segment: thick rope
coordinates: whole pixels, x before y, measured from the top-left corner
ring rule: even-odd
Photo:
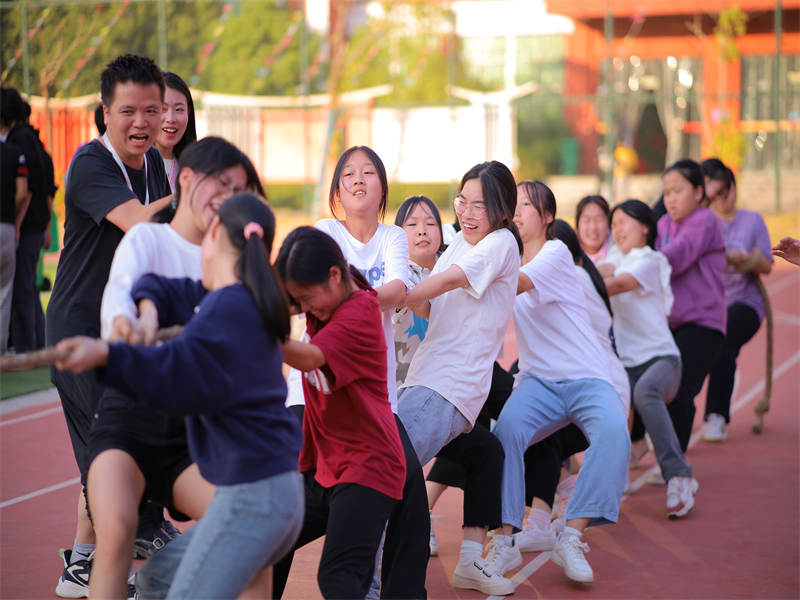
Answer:
[[[766,353],[766,365],[764,394],[755,407],[754,410],[756,418],[752,428],[753,433],[761,434],[763,428],[763,418],[765,413],[769,411],[772,385],[773,358],[774,346],[774,336],[773,315],[769,298],[767,291],[759,275],[754,273],[754,278],[764,303],[765,309],[765,317],[767,338]]]
[[[3,355],[0,359],[0,374],[3,373],[26,371],[45,366],[53,365],[57,361],[62,360],[68,357],[69,353],[64,351],[60,351],[55,347],[47,347],[41,350],[17,354],[11,353]],[[182,326],[177,325],[170,327],[161,329],[157,332],[156,341],[166,341],[175,337],[182,331]]]

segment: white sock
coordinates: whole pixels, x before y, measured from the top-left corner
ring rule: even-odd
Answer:
[[[563,531],[561,535],[562,537],[566,538],[566,536],[575,536],[579,539],[583,538],[582,537],[582,532],[578,530],[568,526],[566,526]]]
[[[462,540],[460,552],[459,561],[462,564],[467,565],[477,561],[479,562],[482,557],[483,545],[477,542],[466,540]]]
[[[498,534],[493,535],[496,542],[504,546],[512,546],[512,537],[508,535]]]

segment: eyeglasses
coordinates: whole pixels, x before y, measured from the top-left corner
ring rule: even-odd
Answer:
[[[469,203],[459,196],[454,199],[454,208],[457,215],[461,215],[470,210],[474,216],[479,217],[485,216],[487,211],[485,202],[481,200]]]
[[[230,178],[223,174],[219,173],[212,174],[213,175],[220,187],[224,189],[230,195],[234,195],[243,191],[244,191],[244,188],[238,186],[232,182]]]

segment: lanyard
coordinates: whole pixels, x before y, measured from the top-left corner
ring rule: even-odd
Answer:
[[[111,143],[107,133],[104,133],[102,137],[102,141],[105,146],[111,153],[113,158],[121,170],[130,191],[136,195],[134,191],[127,171],[121,159]],[[149,205],[150,200],[149,195],[149,189],[147,185],[147,158],[145,153],[144,160],[145,184],[146,193],[145,206]]]

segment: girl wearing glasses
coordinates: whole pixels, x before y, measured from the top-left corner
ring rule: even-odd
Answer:
[[[408,432],[420,461],[423,465],[443,450],[446,454],[452,450],[448,445],[463,433],[471,431],[489,392],[494,361],[500,352],[513,305],[520,262],[521,240],[512,219],[516,204],[516,185],[512,174],[504,164],[493,161],[476,165],[463,176],[454,205],[461,230],[435,264],[429,277],[411,290],[406,297],[407,305],[420,317],[430,319],[427,332],[412,359],[399,399],[399,415]],[[499,514],[476,523],[468,522],[466,512],[460,560],[455,570],[454,583],[457,587],[476,589],[488,594],[511,594],[514,585],[491,568],[490,561],[482,558],[482,546],[488,529]],[[487,497],[496,494],[497,498],[488,498],[488,504],[499,498],[499,488],[482,490]]]

